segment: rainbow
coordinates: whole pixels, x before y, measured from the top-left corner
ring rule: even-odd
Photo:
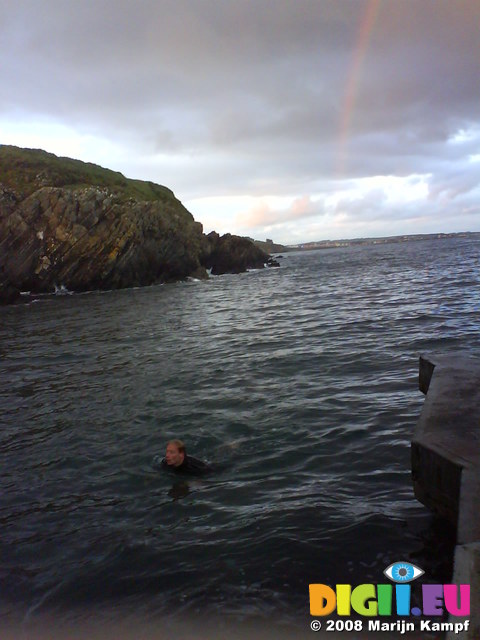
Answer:
[[[347,143],[353,114],[354,110],[357,91],[363,65],[366,55],[373,30],[380,10],[381,0],[368,0],[359,28],[343,100],[340,119],[339,132],[338,155],[336,169],[336,173],[339,177],[344,174],[346,167]]]

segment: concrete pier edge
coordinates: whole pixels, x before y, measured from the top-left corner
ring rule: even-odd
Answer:
[[[471,606],[469,630],[458,633],[447,631],[447,640],[478,640],[480,636],[480,359],[468,356],[432,357],[421,356],[419,362],[419,388],[427,396],[412,439],[412,478],[415,496],[430,509],[453,524],[456,529],[457,542],[454,554],[454,573],[452,577],[452,584],[471,584]],[[463,618],[450,616],[450,623],[463,622]]]

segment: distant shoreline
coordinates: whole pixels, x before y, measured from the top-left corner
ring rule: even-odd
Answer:
[[[405,235],[381,237],[351,239],[331,240],[325,240],[313,242],[301,243],[297,245],[286,245],[283,250],[286,251],[298,251],[335,248],[352,246],[400,243],[411,241],[434,240],[441,240],[451,238],[476,238],[480,237],[480,232],[453,232],[451,233],[442,233],[420,234]]]

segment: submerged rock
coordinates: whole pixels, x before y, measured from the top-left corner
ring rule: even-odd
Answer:
[[[220,238],[216,232],[205,237],[202,227],[168,188],[151,183],[125,179],[121,174],[78,161],[57,157],[42,151],[0,146],[0,303],[14,301],[21,290],[33,293],[54,292],[63,286],[67,291],[79,291],[149,285],[191,277],[207,278],[206,267],[216,274],[263,267],[269,257],[248,239],[227,235]]]

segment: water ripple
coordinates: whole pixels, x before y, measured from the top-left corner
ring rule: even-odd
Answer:
[[[39,303],[1,309],[1,460],[0,551],[7,560],[0,573],[1,592],[8,595],[0,611],[51,612],[62,615],[74,608],[109,607],[140,610],[147,616],[220,611],[240,616],[281,614],[291,620],[308,610],[308,582],[378,581],[387,562],[413,557],[433,578],[449,573],[448,563],[431,555],[430,546],[451,545],[412,495],[409,442],[424,399],[417,391],[417,355],[426,352],[480,351],[478,240],[456,240],[288,254],[279,269],[212,278],[208,281],[60,298],[45,298]],[[217,464],[218,472],[208,479],[182,482],[160,473],[154,462],[172,436],[184,438],[192,452]]]

